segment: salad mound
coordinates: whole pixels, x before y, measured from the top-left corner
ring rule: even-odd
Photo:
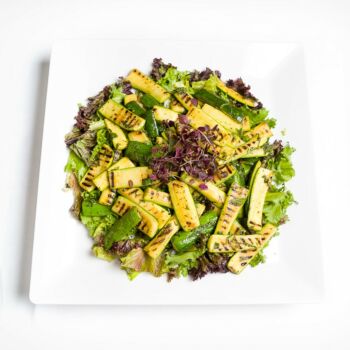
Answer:
[[[107,86],[95,96],[88,98],[86,105],[80,105],[73,129],[65,137],[65,142],[70,151],[66,167],[67,185],[74,193],[74,202],[71,208],[71,213],[85,225],[93,241],[92,251],[95,256],[110,262],[116,261],[132,280],[141,272],[148,272],[157,277],[166,274],[169,279],[188,275],[194,280],[215,272],[241,273],[248,265],[255,266],[265,261],[264,249],[278,232],[279,226],[288,221],[287,209],[295,200],[284,184],[295,175],[291,160],[294,150],[291,146],[273,138],[273,132],[276,122],[241,78],[224,81],[219,71],[207,68],[202,71],[182,71],[156,57],[149,76],[135,68],[126,76]]]

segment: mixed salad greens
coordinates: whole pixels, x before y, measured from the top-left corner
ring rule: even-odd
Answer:
[[[287,209],[294,201],[292,193],[286,189],[285,183],[295,175],[291,160],[293,148],[279,140],[271,140],[276,121],[268,116],[268,112],[241,79],[222,81],[220,72],[207,68],[203,71],[181,71],[171,64],[166,64],[160,59],[154,59],[150,76],[134,69],[125,77],[106,87],[96,96],[89,98],[86,105],[80,105],[73,130],[64,138],[70,152],[66,167],[67,185],[74,192],[74,201],[71,211],[86,227],[94,242],[92,249],[95,256],[110,261],[118,261],[131,280],[141,272],[149,272],[155,276],[166,274],[169,278],[189,275],[195,280],[213,272],[230,272],[238,274],[248,265],[255,266],[265,260],[263,251],[280,226],[288,220]]]

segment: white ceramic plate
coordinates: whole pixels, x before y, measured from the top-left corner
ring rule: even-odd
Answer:
[[[99,40],[95,41],[66,41],[58,43],[54,46],[51,59],[40,174],[30,294],[31,301],[38,304],[113,304],[117,305],[154,304],[237,304],[311,302],[318,301],[322,293],[322,275],[321,252],[314,181],[312,147],[310,136],[305,68],[302,48],[293,44],[242,43],[222,41],[209,42],[189,41],[137,41]],[[144,273],[131,282],[115,263],[108,263],[92,256],[90,250],[92,243],[83,225],[72,218],[68,211],[72,201],[72,194],[63,191],[65,176],[63,170],[68,154],[64,144],[64,136],[72,126],[78,103],[95,94],[104,86],[135,67],[148,72],[153,57],[163,57],[165,61],[186,69],[210,67],[221,71],[225,79],[241,76],[253,87],[253,91],[271,111],[271,115],[277,118],[280,129],[287,128],[287,137],[297,149],[294,159],[297,176],[289,185],[300,204],[289,211],[291,221],[281,227],[281,235],[273,240],[266,252],[268,257],[267,262],[253,269],[249,267],[239,276],[231,274],[213,274],[195,283],[187,279],[174,280],[171,284],[162,278],[157,279]]]

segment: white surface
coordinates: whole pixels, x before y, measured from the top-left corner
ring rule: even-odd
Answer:
[[[1,264],[2,300],[0,312],[0,349],[66,349],[79,348],[90,349],[126,346],[131,349],[143,343],[156,349],[165,344],[167,349],[187,348],[198,345],[233,347],[243,346],[247,349],[350,349],[349,336],[350,283],[348,276],[350,235],[343,219],[348,217],[349,187],[344,184],[350,169],[344,161],[349,145],[348,137],[349,119],[345,99],[350,93],[348,84],[344,87],[345,80],[349,81],[349,1],[254,1],[224,2],[202,1],[198,7],[198,1],[159,1],[157,7],[152,0],[138,6],[133,2],[104,1],[103,5],[84,1],[5,1],[0,2],[0,93],[2,104],[2,150],[10,152],[10,157],[3,156],[1,178],[3,197],[1,203]],[[253,41],[299,41],[305,44],[310,86],[310,108],[313,130],[319,203],[321,218],[325,267],[326,296],[322,304],[289,306],[186,307],[60,307],[33,306],[28,299],[28,284],[30,267],[40,141],[47,76],[47,65],[51,44],[55,39],[88,37],[99,38],[140,38],[156,37],[183,38],[188,36],[194,38],[246,39]],[[131,23],[131,10],[136,19]]]
[[[316,199],[310,124],[309,119],[304,57],[304,52],[300,46],[292,44],[249,44],[227,41],[153,41],[121,40],[77,41],[72,40],[56,43],[51,56],[36,217],[30,299],[37,304],[63,304],[164,305],[259,304],[310,302],[319,301],[322,291],[322,272],[320,234],[315,203]],[[115,263],[102,262],[93,258],[90,252],[91,240],[87,237],[86,230],[67,213],[72,201],[72,195],[62,191],[65,175],[63,171],[67,158],[67,153],[62,142],[62,136],[70,129],[77,110],[77,102],[95,94],[115,77],[127,74],[131,68],[136,67],[147,72],[153,57],[163,57],[166,62],[173,62],[182,69],[189,69],[211,67],[219,68],[225,80],[239,72],[254,88],[255,93],[268,105],[271,115],[278,117],[278,127],[288,129],[288,139],[300,152],[295,153],[294,160],[297,176],[290,184],[299,204],[290,211],[291,221],[281,229],[281,234],[267,250],[267,264],[255,269],[246,269],[240,276],[216,274],[194,283],[187,279],[175,280],[171,283],[166,283],[165,278],[155,279],[150,274],[143,274],[131,283]],[[256,294],[256,285],[265,286]],[[313,251],[313,259],[309,259],[311,247]],[[276,131],[276,138],[281,137],[280,132]],[[223,52],[219,57],[215,52]],[[306,221],[304,213],[309,213]],[[52,227],[52,222],[58,223]]]

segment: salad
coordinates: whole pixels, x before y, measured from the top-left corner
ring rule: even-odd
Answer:
[[[92,252],[96,257],[115,263],[132,279],[143,271],[158,277],[165,274],[170,281],[173,277],[189,276],[194,280],[215,272],[241,273],[248,265],[255,266],[265,261],[264,250],[272,238],[278,234],[279,227],[288,221],[287,208],[295,202],[292,193],[284,186],[295,174],[291,161],[294,148],[272,137],[276,122],[241,78],[224,81],[219,71],[207,68],[202,71],[182,71],[156,57],[149,75],[133,68],[128,75],[107,86],[95,96],[88,98],[86,105],[79,105],[73,129],[64,138],[69,150],[69,158],[65,168],[67,175],[66,185],[73,190],[74,201],[70,211],[87,229],[93,241]]]

